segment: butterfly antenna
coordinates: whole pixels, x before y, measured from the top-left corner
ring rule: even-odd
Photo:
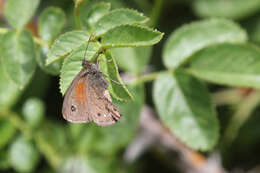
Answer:
[[[86,53],[90,42],[93,38],[94,36],[91,34],[89,37],[86,47],[84,54],[84,60],[86,60]]]

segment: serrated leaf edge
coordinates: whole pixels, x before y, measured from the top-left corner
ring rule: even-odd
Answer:
[[[115,67],[116,72],[117,72],[116,74],[118,81],[124,89],[130,98],[130,100],[133,100],[133,97],[131,93],[130,93],[125,85],[122,80],[119,74],[118,67],[115,59],[110,51],[106,52],[109,53],[114,63],[113,63]],[[112,93],[114,92],[111,92],[114,98],[118,100],[119,101],[128,101],[128,99],[122,99],[116,96],[117,95]],[[113,81],[108,80],[111,82]],[[106,56],[104,53],[105,57],[106,57]]]
[[[101,41],[102,47],[105,48],[111,48],[128,47],[136,47],[147,46],[151,46],[158,43],[159,42],[160,42],[164,35],[164,33],[159,31],[156,29],[149,28],[149,27],[136,24],[121,24],[123,25],[118,25],[110,29],[105,33],[107,33],[111,30],[112,30],[118,27],[127,26],[133,26],[137,28],[140,28],[145,30],[150,31],[154,33],[158,33],[160,38],[159,39],[157,42],[150,44],[140,44],[136,45],[132,44],[116,44],[116,46],[112,46],[112,44],[110,47],[110,44],[103,44],[101,39]]]
[[[134,9],[126,8],[120,8],[113,10],[107,13],[100,18],[95,24],[99,22],[102,18],[111,14],[112,13],[114,13],[120,11],[129,11],[134,13],[139,16],[144,17],[144,20],[139,22],[131,22],[131,24],[143,24],[149,21],[149,18],[142,13],[141,13]],[[127,24],[120,24],[122,25],[117,25],[111,28],[105,32],[101,34],[95,35],[96,38],[100,38],[101,37],[111,29],[112,29],[118,26],[125,25]]]
[[[77,48],[73,49],[68,53],[64,55],[60,55],[59,57],[55,57],[57,58],[49,62],[48,63],[48,59],[50,58],[50,50],[47,54],[47,57],[45,65],[46,65],[46,66],[55,62],[56,61],[57,61],[63,57],[65,57],[69,55],[69,54],[75,50],[83,44],[84,44],[89,40],[86,40],[86,41],[77,47]],[[63,34],[62,34],[57,38],[55,40],[51,46],[50,49],[51,50],[54,44],[55,45],[59,40],[59,38],[67,34],[75,32],[79,32],[86,33],[90,36],[90,35],[87,31],[79,30],[72,30],[74,31],[69,31]]]

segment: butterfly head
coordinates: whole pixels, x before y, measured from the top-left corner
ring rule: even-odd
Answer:
[[[86,69],[91,69],[93,65],[94,64],[89,61],[90,60],[83,59],[82,64],[82,66]]]

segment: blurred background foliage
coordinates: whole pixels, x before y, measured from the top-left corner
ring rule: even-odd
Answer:
[[[116,0],[0,0],[1,35],[0,58],[0,172],[38,172],[42,173],[61,172],[76,173],[94,172],[103,173],[114,172],[207,172],[212,166],[209,161],[212,155],[217,155],[219,159],[214,160],[219,169],[235,172],[259,171],[260,110],[258,106],[260,99],[259,87],[260,61],[260,0],[252,0]],[[59,35],[72,30],[86,30],[94,32],[91,27],[95,22],[95,15],[91,20],[87,20],[98,2],[103,4],[96,9],[99,15],[106,14],[111,3],[111,10],[122,8],[134,9],[150,18],[145,25],[165,33],[163,39],[156,45],[136,48],[128,47],[110,49],[119,66],[122,79],[126,81],[128,88],[134,99],[126,102],[115,101],[123,116],[118,124],[108,127],[100,127],[93,123],[85,124],[72,124],[65,121],[61,116],[62,98],[59,87],[59,77],[62,61],[57,61],[45,67],[47,53],[50,51],[50,46]],[[148,105],[159,113],[153,117],[157,124],[140,117],[147,114],[143,108]],[[136,144],[140,150],[130,150]],[[186,117],[186,122],[181,122],[180,117]],[[170,141],[176,136],[177,144]],[[203,170],[201,164],[208,169]],[[186,151],[193,154],[188,156]],[[131,78],[135,82],[128,82]],[[167,134],[171,136],[169,141]]]

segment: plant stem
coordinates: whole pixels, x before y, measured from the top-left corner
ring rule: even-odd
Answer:
[[[0,34],[4,34],[4,33],[8,32],[8,29],[6,28],[0,28]]]
[[[230,121],[226,130],[223,137],[223,147],[226,148],[226,146],[230,145],[236,137],[239,131],[239,130],[242,126],[248,119],[252,113],[253,111],[260,102],[260,91],[254,91],[248,95],[239,105],[238,103],[237,109]]]
[[[62,159],[58,156],[57,152],[49,145],[47,141],[45,141],[43,137],[38,133],[35,133],[34,130],[23,121],[18,114],[15,113],[8,110],[1,110],[0,113],[0,117],[6,118],[7,119],[18,129],[26,136],[33,139],[36,143],[38,148],[45,157],[46,159],[53,168],[53,169],[57,169],[58,168],[60,164]]]
[[[164,73],[168,73],[170,71],[166,71],[166,70],[164,71],[156,72],[141,76],[134,80],[135,81],[129,82],[132,84],[137,85],[135,84],[143,83],[151,81],[155,79],[160,75]]]
[[[80,15],[80,7],[81,9],[80,5],[76,5],[78,6],[75,6],[74,12],[74,16],[76,27],[76,28],[81,30],[82,28],[80,17],[79,13]]]
[[[39,38],[35,37],[33,37],[34,42],[38,44],[38,45],[45,46],[49,46],[49,43]]]
[[[48,42],[45,41],[40,38],[37,37],[33,37],[34,42],[42,46],[48,46],[49,45]],[[4,34],[8,32],[8,29],[6,28],[0,28],[0,34]]]
[[[216,106],[226,105],[230,105],[237,104],[243,100],[244,96],[241,91],[241,89],[237,88],[233,88],[231,89],[227,89],[219,91],[216,92],[211,95],[213,104],[218,105]]]
[[[153,27],[157,25],[159,19],[163,6],[163,4],[165,0],[155,0],[153,9],[150,16],[151,19],[149,25]]]

